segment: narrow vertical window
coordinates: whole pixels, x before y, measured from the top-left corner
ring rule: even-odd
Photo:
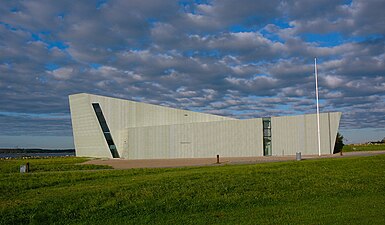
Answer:
[[[108,145],[113,158],[120,158],[113,140],[109,129],[106,121],[103,114],[100,106],[99,103],[92,103],[92,105],[98,120],[101,128],[103,132],[105,139]]]
[[[267,118],[263,118],[262,123],[263,121],[263,144],[264,156],[270,156],[272,155],[271,132],[271,118],[269,117]]]

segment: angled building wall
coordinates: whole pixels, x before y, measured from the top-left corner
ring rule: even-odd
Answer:
[[[82,156],[105,157],[110,158],[111,154],[97,117],[91,103],[98,103],[102,111],[116,146],[119,156],[124,153],[120,151],[128,144],[124,142],[124,129],[132,127],[155,126],[186,123],[231,120],[236,119],[226,117],[177,109],[161,106],[101,96],[82,93],[80,94],[69,95],[69,99],[73,129],[74,141],[77,155]]]
[[[78,95],[74,96],[70,96],[70,107],[74,142],[77,156],[86,156],[95,157],[110,158],[112,157],[107,144],[103,135],[103,133],[96,116],[91,104],[90,99],[88,95]]]

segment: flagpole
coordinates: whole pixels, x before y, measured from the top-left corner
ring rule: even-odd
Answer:
[[[319,109],[319,105],[318,88],[318,79],[317,66],[317,62],[316,57],[314,60],[315,76],[316,95],[316,99],[317,117],[317,126],[318,144],[318,148],[319,156],[321,156],[321,151],[320,134],[320,126]]]

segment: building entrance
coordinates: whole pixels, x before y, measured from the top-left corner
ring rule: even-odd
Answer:
[[[271,156],[272,154],[271,134],[271,118],[269,117],[267,118],[263,118],[263,144],[264,156]]]

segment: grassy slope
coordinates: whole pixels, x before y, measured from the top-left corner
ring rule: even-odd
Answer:
[[[345,145],[343,148],[343,152],[361,151],[370,151],[385,150],[385,144],[378,144],[374,145]]]
[[[22,174],[11,172],[9,164],[15,164],[13,160],[0,161],[0,224],[19,224],[23,223],[40,224],[202,224],[220,223],[225,224],[385,224],[384,208],[385,204],[385,155],[371,157],[313,160],[297,162],[272,163],[266,164],[192,168],[166,169],[149,169],[82,171],[52,171],[51,167],[58,168],[54,159],[45,164],[45,169],[28,174]],[[31,163],[33,165],[45,162],[44,160]],[[67,159],[66,164],[73,160],[77,161],[80,159]],[[85,169],[76,165],[74,169]]]

